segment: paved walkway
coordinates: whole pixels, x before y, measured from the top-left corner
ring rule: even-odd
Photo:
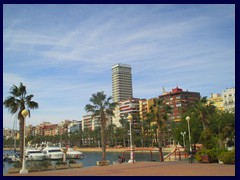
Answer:
[[[174,162],[162,162],[164,163],[156,162],[139,162],[132,164],[125,163],[123,164],[104,166],[99,167],[97,166],[86,167],[73,169],[59,170],[49,171],[33,172],[26,174],[4,174],[4,176],[235,176],[235,165],[226,165],[215,163],[208,164],[198,163],[194,163],[190,164],[185,161],[178,161]]]

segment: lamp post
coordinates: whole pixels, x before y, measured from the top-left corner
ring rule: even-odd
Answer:
[[[189,141],[190,147],[190,154],[192,152],[191,141],[190,128],[190,123],[189,125],[190,117],[188,115],[186,118],[188,125]]]
[[[66,154],[68,150],[66,147],[63,147],[62,150],[64,154],[63,157],[63,162],[66,162]]]
[[[183,144],[185,148],[185,138],[186,132],[181,132],[181,134],[183,137]]]
[[[21,113],[24,118],[23,125],[23,154],[22,165],[22,169],[20,170],[20,174],[28,173],[28,169],[27,171],[26,166],[25,151],[25,120],[29,113],[28,114],[28,110],[24,109]]]
[[[133,118],[133,117],[130,113],[127,118],[128,118],[130,125],[130,158],[128,162],[129,163],[134,163],[135,162],[133,152],[132,136],[131,126]]]
[[[190,163],[194,162],[192,160],[192,150],[191,141],[190,128],[190,123],[189,125],[190,118],[188,115],[186,118],[188,125],[189,141],[190,149],[189,153],[190,155]]]

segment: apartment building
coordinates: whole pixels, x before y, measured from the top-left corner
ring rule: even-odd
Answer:
[[[139,115],[141,120],[146,120],[147,118],[148,103],[147,99],[140,99],[139,102]]]
[[[195,103],[195,102],[200,100],[200,94],[201,93],[197,92],[184,91],[180,88],[177,87],[171,90],[173,91],[170,92],[164,92],[161,96],[160,94],[159,99],[163,99],[165,103],[169,105],[173,108],[172,113],[170,116],[170,120],[175,121],[181,121],[181,110],[183,110],[183,111]]]
[[[216,108],[220,110],[224,110],[223,102],[223,98],[221,94],[217,93],[215,94],[211,93],[210,97],[207,99],[209,104],[211,102]]]
[[[116,64],[112,66],[112,93],[113,101],[115,102],[119,102],[123,100],[125,100],[129,98],[132,98],[133,94],[132,85],[132,79],[131,66],[126,64]]]
[[[222,94],[223,100],[224,111],[225,110],[231,112],[235,112],[235,88],[228,88],[224,90]]]
[[[82,119],[82,131],[84,131],[84,129],[88,129],[92,131],[97,127],[101,127],[101,121],[100,116],[96,116],[92,117],[92,114],[88,115],[84,115]],[[112,117],[107,115],[106,116],[106,127],[112,123]]]

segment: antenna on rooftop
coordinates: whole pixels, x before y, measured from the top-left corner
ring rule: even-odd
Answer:
[[[162,90],[162,94],[164,94],[166,92],[164,86],[163,86]]]

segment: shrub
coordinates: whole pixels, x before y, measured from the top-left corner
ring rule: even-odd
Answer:
[[[235,150],[226,152],[224,151],[220,154],[218,159],[224,163],[225,164],[234,164],[235,162]]]
[[[14,161],[13,167],[16,168],[21,168],[22,166],[22,165],[21,161],[16,161],[15,163]]]
[[[67,162],[59,161],[58,161],[54,164],[57,165],[63,165],[67,164]]]
[[[76,161],[72,159],[70,159],[69,162],[69,164],[73,164],[77,162]]]
[[[203,131],[200,136],[200,141],[203,145],[203,147],[207,149],[211,149],[215,148],[217,143],[219,143],[216,141],[218,141],[215,135],[208,129],[207,128],[205,132]]]
[[[218,160],[222,152],[227,152],[229,151],[225,148],[220,148],[218,149],[217,150],[217,158]]]
[[[211,163],[212,162],[217,162],[218,158],[216,157],[218,156],[217,153],[217,149],[213,148],[214,149],[206,149],[204,148],[202,149],[196,153],[195,158],[198,162],[201,162],[202,161],[202,157],[203,155],[207,155],[209,158]]]
[[[39,166],[42,167],[46,168],[51,165],[51,163],[48,159],[47,161],[43,161],[39,163]]]

